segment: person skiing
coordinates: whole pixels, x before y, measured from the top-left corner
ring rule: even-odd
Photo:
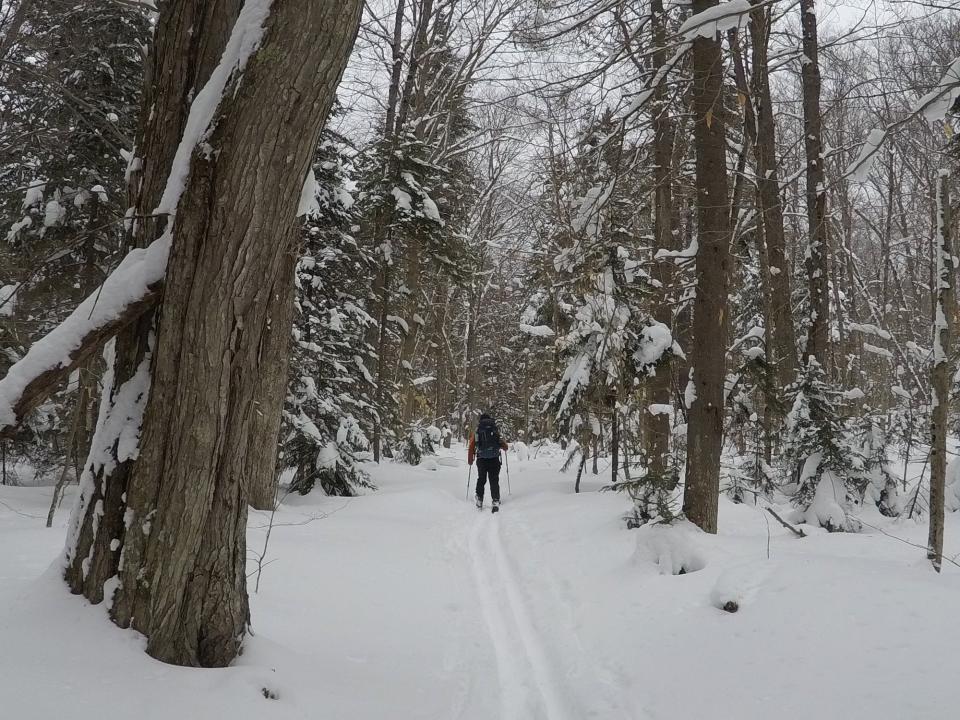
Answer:
[[[489,477],[491,495],[494,513],[500,505],[499,474],[501,466],[500,451],[508,451],[508,445],[501,437],[495,421],[489,414],[481,413],[476,431],[471,435],[468,446],[468,464],[472,466],[475,458],[477,462],[477,469],[478,475],[475,495],[477,509],[482,508],[486,482]]]

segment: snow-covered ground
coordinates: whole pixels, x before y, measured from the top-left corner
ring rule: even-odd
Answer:
[[[580,496],[572,494],[573,477],[558,472],[559,456],[542,453],[535,459],[510,458],[512,491],[498,516],[477,512],[465,499],[466,465],[449,459],[412,468],[390,464],[374,469],[380,491],[358,498],[295,497],[277,513],[258,593],[251,595],[254,635],[234,668],[197,671],[164,665],[145,656],[140,636],[111,626],[103,610],[67,594],[56,569],[68,512],[61,509],[54,530],[43,527],[50,488],[0,488],[0,718],[32,719],[312,718],[326,720],[454,720],[627,718],[930,719],[956,717],[956,659],[960,643],[960,568],[947,563],[941,576],[934,574],[919,547],[925,544],[926,525],[867,516],[871,527],[856,535],[830,535],[806,526],[809,537],[798,540],[760,509],[721,502],[721,535],[712,538],[689,528],[626,530],[622,518],[629,505],[623,496],[597,492],[602,482],[590,475]],[[268,514],[252,513],[249,532],[252,573],[265,536]],[[947,521],[947,555],[960,553],[960,518],[954,513]],[[704,568],[681,576],[661,575],[654,558]],[[716,608],[730,598],[739,601],[740,611],[732,615]]]

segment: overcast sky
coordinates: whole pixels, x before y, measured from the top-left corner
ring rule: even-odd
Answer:
[[[880,20],[890,19],[891,15],[890,8],[894,5],[899,5],[899,10],[908,9],[909,3],[896,0],[821,0],[818,4],[818,21],[820,25],[827,25],[833,23],[848,25],[858,22],[866,15],[864,21],[870,23],[876,18]]]

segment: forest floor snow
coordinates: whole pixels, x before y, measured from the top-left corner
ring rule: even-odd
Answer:
[[[511,454],[511,496],[502,472],[504,504],[499,515],[476,511],[466,498],[466,464],[452,459],[415,468],[388,463],[373,469],[380,490],[359,498],[289,497],[276,514],[257,593],[250,577],[253,635],[233,668],[197,671],[160,664],[144,654],[142,636],[110,625],[104,611],[68,594],[57,571],[68,511],[62,508],[53,529],[43,527],[51,488],[0,488],[0,717],[20,720],[201,719],[439,720],[728,719],[936,719],[956,716],[956,659],[960,643],[960,568],[947,562],[938,577],[924,558],[926,525],[871,516],[862,534],[830,534],[805,526],[808,537],[799,540],[759,508],[721,501],[719,536],[708,536],[691,527],[624,529],[628,500],[614,493],[600,493],[601,479],[587,475],[580,495],[572,493],[573,475],[559,473],[560,456],[544,452],[524,462]],[[250,572],[263,545],[270,513],[252,512],[249,524]],[[960,513],[947,520],[947,555],[960,553]],[[740,604],[735,615],[717,609],[730,599]],[[694,571],[681,575],[661,574],[680,564]]]

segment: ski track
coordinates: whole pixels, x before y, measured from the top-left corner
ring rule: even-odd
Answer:
[[[525,544],[533,551],[528,563],[544,586],[537,595],[541,605],[553,602],[557,609],[555,626],[568,629],[564,636],[568,646],[562,656],[570,659],[569,677],[580,679],[586,674],[594,680],[585,708],[586,716],[602,718],[619,718],[623,720],[639,720],[649,717],[637,707],[637,700],[625,689],[622,679],[626,675],[622,669],[609,663],[608,659],[596,656],[596,647],[591,652],[585,647],[578,632],[577,607],[572,598],[570,584],[553,570],[542,552],[536,550],[542,545],[521,513],[517,513],[515,526],[524,537]]]
[[[531,618],[530,612],[503,546],[499,517],[487,513],[477,518],[470,531],[469,550],[482,613],[494,647],[501,698],[501,720],[575,720],[585,716],[577,711],[577,703],[563,691],[564,685],[559,681],[544,642]]]
[[[466,626],[469,622],[467,614],[468,606],[458,604],[456,608],[451,608],[451,622],[455,629],[445,644],[441,676],[446,680],[452,682],[455,688],[455,694],[451,701],[448,717],[452,720],[464,720],[472,709],[472,699],[478,687],[477,675],[471,671],[471,659],[469,653],[469,634]],[[445,562],[454,563],[462,556],[467,544],[467,539],[462,532],[462,519],[453,518],[439,528],[437,543],[431,547],[440,548],[440,556]]]
[[[497,589],[492,584],[495,580],[482,556],[483,548],[480,548],[480,536],[484,521],[491,518],[478,517],[471,527],[469,541],[469,553],[477,589],[481,612],[494,648],[501,705],[501,720],[522,719],[527,711],[525,693],[522,682],[522,672],[518,665],[520,657],[515,651],[508,624],[510,619],[501,612],[496,594]]]

